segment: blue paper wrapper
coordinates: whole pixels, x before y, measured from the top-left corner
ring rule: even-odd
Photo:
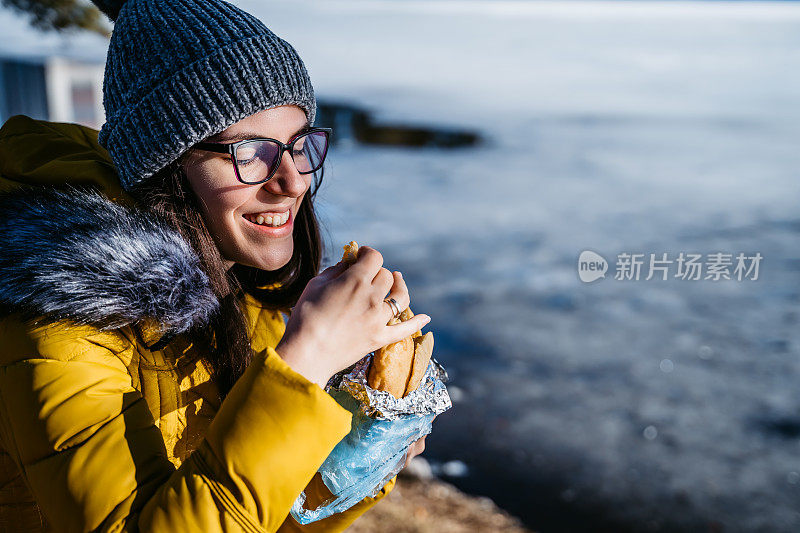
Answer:
[[[324,484],[333,495],[313,510],[305,508],[306,496],[304,492],[299,495],[290,513],[301,524],[311,523],[348,509],[368,496],[375,496],[387,482],[401,470],[405,462],[410,444],[431,432],[433,419],[452,405],[444,384],[448,375],[434,358],[430,362],[420,386],[406,397],[398,399],[386,392],[373,389],[367,384],[367,373],[372,353],[344,374],[333,377],[326,389],[337,402],[353,414],[351,431],[333,450],[318,470]]]

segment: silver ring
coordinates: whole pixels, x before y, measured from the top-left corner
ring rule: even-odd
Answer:
[[[399,306],[394,298],[388,298],[383,301],[390,305],[391,310],[392,308],[393,314],[393,318],[397,318],[401,313]]]

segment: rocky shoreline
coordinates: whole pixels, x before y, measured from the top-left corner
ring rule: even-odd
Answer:
[[[519,520],[499,508],[489,498],[472,496],[464,493],[452,485],[431,476],[418,474],[426,468],[415,468],[413,463],[422,464],[421,458],[415,458],[408,470],[402,472],[394,489],[388,496],[355,522],[347,531],[354,533],[458,533],[494,531],[502,531],[506,533],[530,533]]]

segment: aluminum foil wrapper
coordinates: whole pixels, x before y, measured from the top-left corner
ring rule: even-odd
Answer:
[[[424,376],[419,386],[405,397],[399,399],[387,392],[374,389],[368,385],[368,371],[374,352],[372,352],[349,368],[333,376],[326,386],[326,392],[346,391],[359,402],[361,410],[369,417],[376,419],[394,420],[409,414],[420,415],[432,414],[437,415],[451,408],[452,404],[444,382],[449,381],[445,370],[433,357],[429,363]]]
[[[351,430],[334,448],[318,470],[323,483],[331,493],[330,497],[313,509],[307,507],[305,490],[296,499],[290,513],[299,524],[309,524],[346,510],[369,496],[375,496],[390,479],[402,469],[411,444],[431,432],[433,419],[442,412],[450,408],[452,404],[444,383],[447,379],[447,374],[441,365],[432,358],[417,389],[405,397],[398,399],[386,392],[376,390],[368,385],[368,371],[374,352],[332,378],[324,389],[344,408],[353,414]]]

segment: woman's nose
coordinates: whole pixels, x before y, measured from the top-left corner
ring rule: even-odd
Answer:
[[[289,152],[285,151],[283,155],[279,166],[274,175],[265,185],[272,193],[293,197],[298,197],[303,194],[310,185],[310,181],[305,180],[312,175],[301,175],[298,171],[296,166]]]

